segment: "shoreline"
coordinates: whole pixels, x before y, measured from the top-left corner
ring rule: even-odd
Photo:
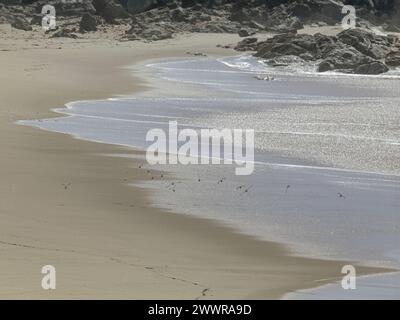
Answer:
[[[133,186],[145,189],[153,202],[153,207],[163,210],[171,210],[175,213],[197,217],[224,225],[228,224],[234,232],[254,237],[259,240],[271,241],[285,246],[290,249],[291,254],[300,257],[331,260],[351,260],[352,258],[361,265],[380,268],[396,269],[397,265],[391,265],[393,261],[389,262],[379,259],[377,255],[375,260],[363,259],[359,256],[353,256],[346,254],[346,248],[336,249],[336,254],[327,254],[325,250],[320,248],[327,248],[332,243],[321,243],[319,250],[313,247],[313,243],[309,243],[308,246],[303,241],[299,241],[299,235],[291,237],[281,237],[279,231],[270,233],[265,227],[260,229],[248,227],[251,223],[245,223],[246,227],[242,226],[237,219],[233,220],[226,219],[223,210],[214,210],[205,203],[202,210],[197,210],[198,204],[193,204],[193,208],[182,206],[187,198],[189,203],[195,201],[188,194],[182,195],[179,193],[170,195],[164,194],[165,185],[167,185],[173,180],[178,182],[181,191],[183,187],[191,190],[195,193],[200,192],[195,183],[194,185],[188,185],[185,181],[188,177],[184,173],[185,169],[176,170],[163,166],[155,166],[147,165],[145,159],[142,160],[142,170],[148,169],[154,173],[151,174],[153,181],[142,181],[139,183],[133,183]],[[127,140],[110,139],[107,134],[103,135],[104,131],[112,135],[108,129],[93,135],[87,134],[93,130],[78,132],[76,129],[68,129],[68,125],[74,124],[74,117],[77,117],[77,123],[81,123],[82,119],[79,120],[80,111],[80,107],[87,109],[84,105],[89,104],[94,110],[86,115],[96,115],[97,104],[102,115],[105,110],[101,105],[106,104],[108,108],[113,108],[113,101],[118,104],[127,100],[133,103],[129,106],[135,109],[136,99],[146,105],[146,99],[161,101],[166,101],[167,106],[170,100],[178,99],[179,102],[183,99],[199,99],[203,97],[201,85],[189,83],[188,87],[185,83],[163,80],[162,73],[155,71],[159,68],[152,66],[159,63],[162,65],[167,64],[171,61],[190,61],[191,59],[173,57],[161,59],[141,61],[133,66],[126,68],[129,70],[134,69],[136,74],[147,83],[151,83],[151,89],[139,92],[131,96],[129,95],[101,100],[92,100],[76,101],[67,103],[65,107],[54,110],[61,116],[59,124],[55,124],[55,122],[50,120],[53,124],[49,129],[48,125],[29,121],[20,124],[38,128],[42,130],[70,135],[74,138],[98,143],[109,144],[135,151],[140,154],[145,153],[145,147],[140,144],[131,143]],[[312,163],[300,158],[291,158],[285,157],[288,163],[271,163],[256,162],[256,164],[277,167],[284,167],[296,169],[315,170],[323,172],[344,173],[352,173],[366,175],[374,175],[393,177],[397,175],[383,172],[373,172],[347,168],[325,166],[317,162]],[[202,184],[203,192],[207,194],[206,189],[212,186],[207,179],[207,175],[202,175]],[[144,115],[151,106],[145,108],[139,109],[138,114]],[[127,119],[131,119],[129,110],[124,109],[123,114],[127,113]],[[134,125],[140,125],[141,121],[133,119]],[[211,198],[209,198],[217,207],[219,202]],[[124,131],[128,129],[122,123],[120,128]],[[113,120],[118,120],[118,113],[115,113]],[[207,57],[213,61],[220,59],[213,57]],[[230,184],[236,182],[229,176]],[[134,158],[139,158],[134,156],[132,161],[140,161]],[[237,213],[233,207],[231,213]],[[291,224],[281,225],[281,228],[289,225]],[[173,96],[167,93],[173,91]],[[161,173],[163,177],[156,178]],[[191,171],[198,171],[194,167]],[[188,96],[187,92],[194,93]],[[94,128],[99,125],[94,123]],[[42,122],[48,122],[45,118]],[[208,186],[204,188],[204,182]],[[216,174],[223,174],[221,171]],[[331,240],[334,246],[335,241]],[[125,157],[121,153],[120,157]],[[129,154],[125,156],[129,159]],[[110,122],[111,127],[115,128]],[[199,59],[193,59],[194,62]],[[197,86],[199,91],[195,90]],[[199,61],[203,61],[201,57]],[[86,114],[88,110],[82,114]],[[91,128],[90,121],[88,123]],[[165,189],[169,189],[168,185]],[[294,243],[294,240],[299,242]],[[307,214],[303,216],[306,218]]]
[[[147,192],[126,185],[125,180],[143,180],[147,176],[136,168],[132,168],[132,160],[115,157],[106,157],[102,154],[139,153],[125,148],[79,140],[63,135],[14,124],[18,120],[60,116],[49,109],[62,106],[70,100],[105,98],[119,92],[132,92],[135,79],[138,91],[146,87],[141,81],[121,71],[121,62],[141,62],[151,49],[148,45],[134,43],[133,48],[81,48],[75,57],[68,54],[68,49],[63,49],[60,56],[44,50],[47,59],[26,50],[1,54],[9,56],[0,62],[5,70],[3,84],[8,80],[11,87],[2,86],[1,124],[5,132],[0,141],[5,154],[1,164],[3,180],[0,190],[6,200],[1,206],[2,223],[0,244],[7,258],[2,267],[0,298],[157,298],[234,298],[278,298],[290,291],[312,287],[315,281],[340,276],[342,262],[294,257],[282,246],[232,232],[229,228],[210,221],[148,208]],[[174,56],[188,48],[204,45],[212,55],[214,50],[223,53],[227,49],[216,49],[208,35],[187,37],[166,41],[179,46],[174,50],[162,48],[163,43],[157,43],[158,52],[151,51],[156,57]],[[58,271],[58,288],[53,292],[42,291],[40,268],[46,264],[54,264]],[[29,90],[24,90],[24,95],[16,96],[12,83],[28,84]],[[80,70],[90,52],[98,55],[85,70]],[[14,72],[19,63],[25,64],[31,71]],[[384,270],[374,268],[360,268],[361,274]],[[2,65],[11,61],[11,68]],[[224,35],[219,35],[218,40],[224,41]],[[105,79],[97,77],[112,79],[112,85]]]
[[[314,288],[301,290],[286,294],[280,300],[344,300],[397,300],[397,290],[400,279],[400,271],[395,272],[388,272],[376,274],[371,274],[363,275],[358,277],[356,286],[358,291],[357,295],[352,296],[351,291],[353,290],[348,290],[344,292],[339,283],[333,283]],[[385,285],[382,285],[382,280],[385,280]],[[378,291],[379,296],[375,294]]]

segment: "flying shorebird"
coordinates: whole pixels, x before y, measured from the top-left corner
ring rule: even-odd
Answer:
[[[218,184],[222,183],[225,179],[226,181],[226,178],[224,177],[218,181]]]
[[[251,184],[251,186],[245,189],[244,192],[244,193],[248,193],[248,191],[253,187]]]

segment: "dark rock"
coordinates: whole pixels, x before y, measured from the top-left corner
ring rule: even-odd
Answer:
[[[358,74],[369,74],[374,75],[383,73],[388,71],[389,69],[386,65],[378,61],[376,61],[366,64],[359,65],[355,70],[354,72]]]
[[[38,14],[35,14],[32,18],[30,22],[31,25],[42,25],[42,20],[43,16]]]
[[[303,28],[303,24],[297,16],[292,14],[289,9],[284,6],[279,6],[270,11],[265,19],[266,28],[271,31],[283,33],[287,32],[291,32],[295,30]]]
[[[297,56],[308,52],[308,50],[294,43],[284,43],[282,44],[278,44],[272,47],[269,53],[269,54],[264,55],[264,58],[270,58],[278,56],[287,55],[293,55]]]
[[[391,43],[387,36],[383,36],[377,35],[371,32],[361,29],[348,29],[339,33],[337,37],[340,41],[353,47],[364,54],[369,56],[375,59],[381,59],[385,57],[389,52]]]
[[[31,25],[30,24],[26,19],[19,17],[15,17],[13,22],[11,24],[12,27],[16,29],[27,31],[31,31],[33,30]]]
[[[326,60],[324,61],[322,61],[318,66],[318,67],[317,71],[319,72],[323,72],[333,70],[335,69],[335,66],[330,61]]]
[[[316,40],[313,36],[304,34],[300,34],[302,35],[298,35],[294,38],[293,39],[292,43],[306,50],[307,52],[308,53],[313,55],[316,54],[317,50],[317,47]]]
[[[127,9],[130,13],[134,14],[143,12],[147,10],[153,5],[154,1],[152,0],[127,0]]]
[[[400,66],[400,52],[392,52],[386,57],[385,62],[385,64],[389,66],[396,67]]]
[[[230,15],[230,20],[241,22],[243,22],[247,20],[250,20],[250,18],[245,12],[242,7],[233,6]]]
[[[294,3],[294,5],[290,10],[291,13],[295,16],[301,18],[306,18],[312,15],[312,10],[308,4],[304,3]]]
[[[96,31],[97,29],[97,23],[96,18],[92,15],[88,13],[85,13],[82,17],[81,21],[80,22],[80,30],[81,32],[92,31]]]
[[[323,21],[329,24],[335,24],[341,21],[343,17],[342,11],[343,5],[343,3],[338,1],[323,0],[319,0],[314,2],[316,7],[318,8],[317,11],[319,11],[321,19],[325,19]]]
[[[284,43],[289,41],[295,37],[296,33],[286,33],[278,35],[277,35],[264,41],[259,44],[258,50],[255,56],[260,57],[264,57],[265,55],[269,55],[269,53],[274,45],[278,44],[279,43]]]
[[[171,10],[176,9],[180,7],[178,3],[175,1],[169,1],[171,2],[167,2],[166,7],[167,5],[167,8]]]
[[[77,35],[71,32],[71,30],[64,28],[63,28],[53,33],[51,37],[54,38],[62,37],[76,39],[79,37]]]
[[[301,63],[307,61],[316,61],[318,64],[318,71],[321,72],[332,70],[339,70],[343,72],[366,74],[379,74],[387,71],[388,67],[379,60],[386,58],[387,65],[396,66],[400,64],[400,41],[395,37],[379,36],[363,30],[346,30],[336,37],[319,34],[311,35],[291,33],[280,34],[261,42],[256,45],[250,45],[242,41],[238,45],[235,49],[242,51],[247,49],[252,50],[257,49],[255,56],[267,59],[273,65],[282,65],[296,63]],[[365,39],[360,39],[360,36],[366,34]]]
[[[172,21],[181,22],[187,21],[188,20],[188,16],[184,9],[182,8],[177,8],[173,10],[172,9],[171,14],[170,12]]]
[[[360,65],[371,63],[374,61],[372,58],[363,54],[352,47],[348,46],[347,48],[339,48],[332,50],[320,64],[319,63],[318,71],[322,70],[327,71],[326,67],[331,66],[329,70],[342,69],[349,69],[353,70]]]
[[[309,53],[314,53],[316,50],[316,43],[312,41],[313,37],[306,35],[297,35],[294,33],[285,33],[273,37],[260,44],[256,56],[269,59],[279,56],[286,55],[298,55]]]
[[[257,49],[258,43],[258,39],[256,38],[245,38],[237,44],[237,45],[234,49],[238,51],[254,51]]]
[[[239,36],[242,37],[246,37],[250,36],[249,32],[245,29],[240,29],[238,33]]]
[[[324,58],[328,56],[331,51],[340,47],[344,47],[343,43],[339,43],[337,37],[325,35],[318,33],[314,35],[314,36],[316,43],[317,50],[318,54],[317,58]]]
[[[129,18],[129,14],[117,1],[111,0],[93,0],[93,5],[95,8],[97,13],[103,17],[106,21],[110,23],[114,23],[115,19],[120,19]]]
[[[181,3],[182,3],[182,7],[187,8],[193,7],[197,5],[197,1],[195,0],[182,0]]]
[[[54,1],[54,3],[47,1],[38,1],[36,10],[39,14],[44,4],[50,4],[54,6],[56,11],[56,16],[71,17],[81,17],[85,13],[95,14],[96,10],[93,5],[91,1],[87,1],[65,0],[60,1]]]

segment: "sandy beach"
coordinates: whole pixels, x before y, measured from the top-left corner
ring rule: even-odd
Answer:
[[[318,286],[341,278],[341,268],[346,262],[295,257],[283,246],[236,233],[230,229],[210,221],[153,209],[149,205],[149,195],[143,190],[130,187],[128,183],[149,178],[133,160],[107,156],[135,152],[126,148],[77,140],[69,136],[17,125],[14,121],[59,116],[49,110],[71,101],[87,99],[99,99],[150,89],[139,77],[123,67],[154,58],[187,56],[187,52],[200,52],[216,56],[233,54],[230,50],[216,48],[217,44],[235,43],[239,40],[237,35],[181,35],[173,39],[150,43],[136,42],[118,42],[106,39],[94,41],[57,39],[45,40],[19,36],[17,31],[0,43],[0,125],[1,129],[0,146],[2,153],[0,160],[0,256],[0,298],[47,299],[69,298],[80,299],[251,299],[279,298],[291,291]],[[41,267],[50,264],[57,268],[57,290],[46,291],[41,288]],[[358,273],[370,273],[378,270],[359,267]]]

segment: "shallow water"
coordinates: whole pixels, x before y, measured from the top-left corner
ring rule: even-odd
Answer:
[[[399,106],[400,78],[396,72],[381,76],[355,76],[335,74],[315,74],[309,67],[302,72],[285,69],[273,70],[251,57],[240,56],[220,59],[210,58],[158,61],[147,66],[153,76],[168,82],[175,90],[168,96],[152,91],[150,95],[100,101],[76,102],[56,111],[69,116],[62,118],[20,122],[48,130],[72,134],[78,138],[129,146],[142,149],[150,145],[144,140],[149,129],[156,128],[167,129],[168,121],[176,120],[181,128],[231,128],[254,129],[256,133],[255,172],[249,176],[235,176],[233,165],[181,165],[147,166],[151,169],[168,170],[171,181],[153,180],[140,183],[141,187],[153,189],[153,205],[165,209],[217,220],[242,232],[264,239],[282,242],[290,246],[297,254],[335,259],[347,259],[378,265],[400,267],[400,110]],[[261,74],[274,77],[274,81],[261,81],[254,78]],[[194,88],[196,94],[185,94]]]
[[[282,298],[289,300],[334,300],[338,299],[345,300],[398,300],[400,297],[400,273],[389,273],[387,274],[359,277],[356,282],[356,288],[344,290],[339,282],[320,287],[316,289],[307,290],[303,290],[287,294]]]

